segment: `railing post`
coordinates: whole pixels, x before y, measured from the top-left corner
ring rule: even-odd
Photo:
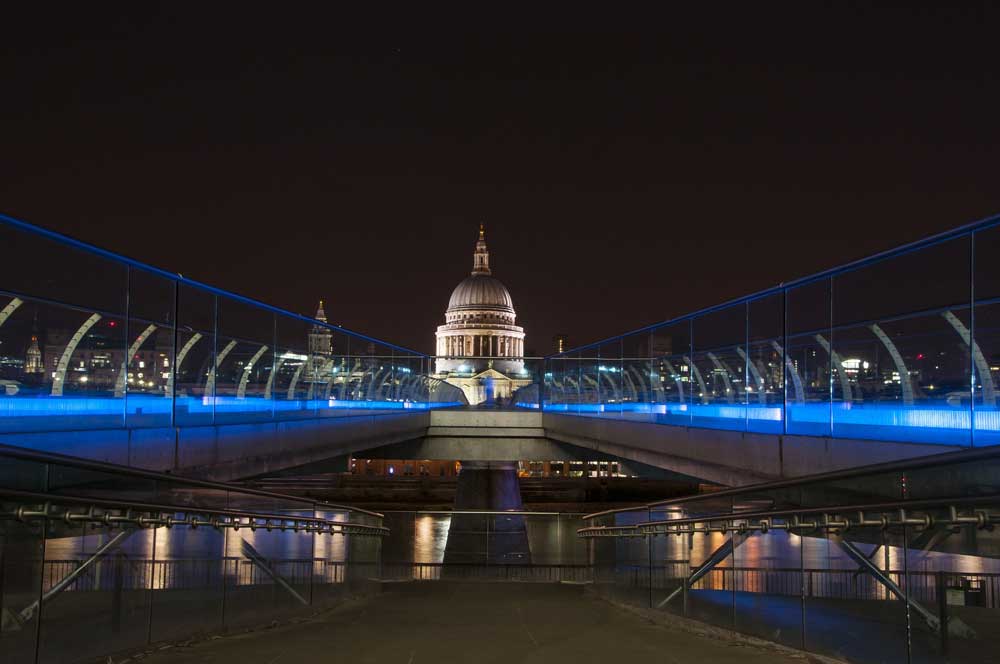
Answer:
[[[936,574],[936,591],[938,603],[938,615],[940,622],[940,628],[939,630],[941,655],[947,655],[949,646],[948,611],[946,578],[945,571],[939,570]]]
[[[112,608],[112,633],[116,634],[120,633],[121,628],[122,597],[124,582],[124,567],[125,559],[122,552],[118,551],[116,556],[109,561],[115,565],[113,583]]]
[[[692,568],[689,568],[682,578],[682,613],[685,617],[688,616],[688,612],[689,580]]]

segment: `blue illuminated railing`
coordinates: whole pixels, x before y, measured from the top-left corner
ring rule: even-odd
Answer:
[[[974,446],[1000,444],[1000,217],[993,217],[927,239],[742,298],[546,358],[541,396],[518,400],[542,404],[545,411],[739,431]]]
[[[4,247],[0,270],[0,433],[120,428],[133,429],[340,417],[361,413],[446,407],[466,403],[461,389],[432,378],[432,357],[194,281],[0,214],[0,246]],[[220,260],[241,260],[221,253]]]

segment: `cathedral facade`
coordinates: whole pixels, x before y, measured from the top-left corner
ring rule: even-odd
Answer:
[[[438,327],[436,333],[436,377],[463,389],[470,405],[506,399],[518,388],[532,383],[524,368],[524,329],[516,324],[516,314],[510,294],[504,285],[492,275],[484,228],[480,225],[479,236],[475,246],[473,271],[452,292],[445,315],[445,324]]]

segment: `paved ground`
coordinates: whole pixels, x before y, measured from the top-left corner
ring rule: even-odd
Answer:
[[[355,601],[305,622],[161,650],[141,658],[142,664],[227,663],[249,664],[348,663],[426,664],[435,663],[575,663],[627,664],[636,663],[759,664],[804,661],[770,648],[717,640],[652,624],[583,592],[580,586],[502,583],[425,582],[389,584],[382,594],[366,601]]]

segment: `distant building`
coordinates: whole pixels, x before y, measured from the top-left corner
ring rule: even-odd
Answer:
[[[313,382],[328,382],[328,365],[333,353],[332,341],[333,333],[329,328],[314,324],[310,329],[307,340],[308,350],[308,357],[301,373],[301,380],[306,383]],[[323,323],[328,323],[324,308],[324,301],[320,300],[314,318]]]
[[[24,369],[24,374],[44,374],[45,369],[40,348],[38,342],[38,338],[36,334],[32,334],[25,358]]]
[[[555,353],[562,353],[569,348],[568,340],[568,336],[564,334],[558,334],[553,337],[553,348]]]
[[[474,270],[453,291],[445,314],[446,324],[439,326],[436,333],[436,377],[463,389],[470,405],[508,398],[515,389],[533,382],[524,369],[524,329],[515,323],[516,315],[511,297],[505,286],[493,276],[490,267],[484,227],[480,226],[479,234],[474,253]]]

